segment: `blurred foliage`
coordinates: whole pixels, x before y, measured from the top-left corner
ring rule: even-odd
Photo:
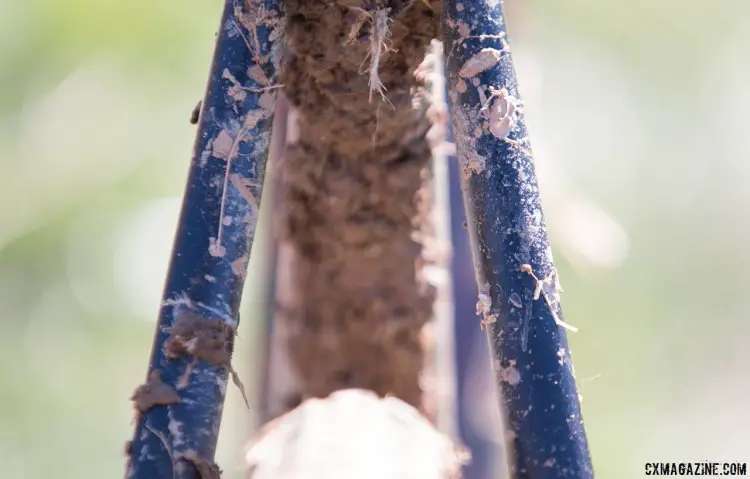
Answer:
[[[532,0],[506,0],[533,144],[539,158],[548,218],[563,284],[566,318],[582,330],[570,338],[598,477],[632,479],[651,460],[747,460],[750,387],[747,317],[750,305],[743,295],[750,269],[750,249],[742,247],[748,228],[750,139],[744,127],[750,103],[747,19],[750,3],[740,1],[702,2],[695,0]],[[0,315],[0,457],[4,478],[42,478],[52,472],[62,478],[118,476],[123,467],[122,447],[131,430],[130,392],[144,377],[156,313],[194,135],[188,116],[204,89],[221,1],[0,0]],[[242,410],[237,392],[231,390],[218,459],[230,478],[239,476],[241,446],[253,413]],[[609,234],[622,236],[617,261],[592,260],[591,250]],[[237,349],[245,355],[253,349],[253,317],[245,315]],[[251,361],[240,355],[236,369],[252,384]],[[584,198],[600,212],[592,214],[570,198]],[[249,279],[248,292],[255,292],[262,278]],[[250,293],[243,306],[251,310],[257,298]],[[597,227],[604,217],[616,227]]]

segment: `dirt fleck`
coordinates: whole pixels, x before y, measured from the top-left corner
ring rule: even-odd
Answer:
[[[494,98],[488,112],[489,124],[489,130],[496,138],[504,140],[515,127],[517,122],[516,113],[517,106],[516,105],[518,100],[508,94],[507,90],[503,88],[498,92],[492,94]]]
[[[260,95],[258,100],[258,104],[267,115],[273,113],[275,108],[275,95],[272,91],[267,91]]]
[[[263,86],[270,86],[270,82],[267,76],[264,71],[260,65],[253,65],[248,69],[247,73],[249,77],[257,83]]]
[[[468,59],[460,69],[458,74],[462,78],[468,79],[492,68],[500,62],[503,51],[492,48],[484,48]]]
[[[243,128],[248,131],[254,129],[257,125],[265,116],[264,112],[257,110],[248,111],[243,121]]]
[[[232,262],[231,267],[234,275],[242,279],[246,278],[249,256],[243,256],[239,258]]]
[[[240,103],[244,101],[247,97],[247,91],[243,90],[241,86],[237,85],[234,85],[227,90],[228,95],[233,98],[236,102]]]
[[[222,159],[227,159],[231,153],[234,141],[230,134],[226,130],[222,130],[212,142],[212,155],[217,158]]]
[[[246,404],[250,407],[244,386],[231,364],[231,358],[234,337],[236,333],[235,328],[219,318],[209,319],[192,310],[185,308],[176,308],[174,313],[175,317],[173,326],[168,330],[169,336],[164,345],[164,353],[166,358],[173,359],[188,353],[197,360],[203,360],[213,365],[226,368],[235,384],[240,391]],[[189,377],[195,365],[194,363],[188,365],[184,374],[178,382],[178,388],[185,387],[189,382]]]
[[[230,364],[233,341],[235,334],[235,329],[223,320],[219,319],[207,319],[198,313],[185,308],[175,308],[174,324],[169,330],[169,336],[164,345],[164,353],[167,358],[173,359],[188,354],[217,366],[226,366]]]
[[[451,100],[451,101],[455,103],[457,100],[458,96],[458,92],[457,92],[454,90],[450,90],[448,93],[449,97]]]
[[[497,321],[497,316],[495,315],[487,315],[483,317],[483,318],[480,322],[480,329],[484,330],[492,324],[496,323]]]
[[[485,283],[480,290],[478,294],[478,300],[476,304],[476,314],[482,317],[480,324],[480,328],[483,329],[496,322],[497,319],[496,315],[489,314],[492,304],[492,300],[490,294],[490,287],[489,283]]]
[[[217,238],[211,237],[209,239],[209,244],[208,251],[211,256],[216,257],[223,257],[226,253],[226,248],[220,244]]]
[[[513,386],[519,384],[521,380],[520,374],[518,370],[515,366],[515,361],[510,361],[508,367],[504,368],[500,366],[497,371],[499,378],[503,381]]]
[[[230,81],[232,85],[227,91],[228,95],[232,98],[237,102],[241,102],[245,100],[247,96],[246,90],[245,92],[242,86],[227,68],[222,73],[222,78]]]
[[[455,141],[459,162],[461,166],[463,175],[465,179],[470,179],[473,175],[480,174],[485,171],[486,165],[486,158],[478,154],[475,147],[476,143],[473,125],[466,112],[459,109],[454,112],[452,120]],[[452,91],[448,94],[456,93]]]
[[[166,405],[175,404],[180,402],[180,397],[176,390],[169,385],[162,382],[160,371],[154,370],[150,373],[146,383],[137,387],[130,399],[133,403],[135,408],[139,414],[147,411],[151,408],[157,405]]]
[[[375,8],[370,1],[349,0],[345,4],[321,0],[285,0],[287,47],[281,77],[286,95],[298,115],[299,139],[287,152],[284,179],[285,220],[283,237],[295,250],[294,296],[296,300],[284,318],[290,330],[288,352],[302,382],[304,397],[324,397],[337,390],[347,388],[367,388],[382,396],[391,394],[418,408],[423,400],[418,379],[425,363],[420,331],[432,316],[434,288],[425,281],[422,241],[411,233],[428,227],[429,175],[425,174],[432,156],[426,136],[432,124],[426,116],[427,105],[413,94],[424,84],[414,76],[433,38],[437,37],[441,2],[380,1]],[[371,78],[367,73],[373,51],[379,52],[376,71],[386,99],[375,96],[370,102]],[[380,24],[389,26],[387,49],[372,48],[378,26],[378,11]],[[365,10],[368,22],[356,13]]]
[[[256,185],[254,181],[243,178],[237,174],[230,174],[229,179],[232,184],[239,192],[243,198],[247,202],[250,207],[250,212],[254,218],[258,218],[259,206],[254,194],[253,193],[253,189]]]
[[[456,23],[455,27],[460,36],[465,38],[470,36],[471,32],[469,25],[462,21],[458,21],[460,22]]]
[[[213,461],[200,458],[196,452],[192,451],[188,451],[180,456],[181,458],[190,462],[195,466],[201,479],[220,479],[222,472],[218,465],[213,462]]]

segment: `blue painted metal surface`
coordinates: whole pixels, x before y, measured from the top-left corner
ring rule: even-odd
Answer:
[[[474,364],[478,355],[487,361],[486,375],[489,375],[489,362],[486,341],[479,340],[483,335],[477,326],[473,309],[476,303],[477,287],[473,280],[474,272],[472,266],[471,250],[468,244],[468,236],[462,225],[464,218],[463,204],[459,185],[457,181],[460,173],[452,161],[450,174],[451,190],[451,205],[453,242],[453,263],[454,293],[456,360],[456,380],[460,394],[457,398],[458,420],[458,431],[463,442],[471,450],[472,458],[470,463],[464,467],[464,479],[502,478],[494,468],[495,459],[499,452],[493,442],[477,428],[478,423],[473,418],[489,416],[492,412],[485,409],[477,410],[476,404],[484,404],[483,398],[472,398],[471,395],[476,385],[484,382],[484,378],[475,376],[483,372]],[[488,423],[484,421],[479,424]]]
[[[477,308],[487,326],[493,357],[493,365],[501,399],[510,474],[514,479],[594,478],[559,300],[559,287],[546,231],[532,157],[507,38],[501,3],[493,0],[446,0],[443,21],[449,103],[454,137],[462,173],[462,186],[479,293]]]
[[[463,479],[508,479],[497,466],[505,461],[504,452],[495,441],[503,434],[499,431],[488,431],[494,422],[489,420],[497,412],[487,407],[496,408],[492,398],[472,397],[488,383],[493,388],[488,347],[485,336],[476,325],[475,307],[477,295],[477,286],[474,280],[475,271],[472,265],[472,254],[468,236],[465,226],[466,218],[461,188],[461,172],[456,157],[451,156],[449,166],[449,183],[451,230],[453,253],[451,264],[451,273],[453,280],[455,349],[457,394],[458,432],[462,441],[471,451],[471,462],[463,468]],[[449,141],[452,141],[452,132],[449,127]]]
[[[217,322],[233,333],[239,322],[238,311],[257,220],[274,111],[278,63],[282,47],[279,9],[276,0],[227,0],[221,21],[207,88],[199,117],[199,125],[186,189],[149,366],[149,378],[156,371],[178,400],[145,408],[139,415],[133,440],[129,445],[126,477],[134,479],[218,477],[218,468],[213,462],[230,366],[228,361],[233,345],[233,334],[228,335],[222,363],[221,346],[211,351],[210,342],[191,342],[190,331],[181,336],[184,352],[176,357],[167,357],[165,346],[176,321],[186,317]],[[198,344],[209,349],[199,352]]]

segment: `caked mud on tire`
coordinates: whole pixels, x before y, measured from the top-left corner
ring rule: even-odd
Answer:
[[[281,304],[281,317],[289,334],[288,353],[301,382],[301,396],[322,398],[341,388],[361,388],[393,395],[419,408],[423,402],[419,379],[425,361],[421,333],[432,314],[434,291],[422,278],[424,233],[428,230],[428,169],[431,153],[425,136],[431,125],[425,115],[427,103],[417,98],[423,85],[414,75],[433,38],[438,37],[440,2],[426,1],[286,0],[285,5],[287,46],[281,77],[284,90],[298,117],[298,139],[287,152],[283,181],[284,198],[283,241],[294,250],[293,304]]]

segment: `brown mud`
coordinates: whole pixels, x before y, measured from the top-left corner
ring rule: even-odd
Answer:
[[[164,351],[165,357],[172,359],[188,354],[217,366],[226,366],[230,364],[235,329],[224,321],[207,319],[195,312],[183,308],[175,309],[175,320],[173,325],[169,330],[169,336],[164,345]]]
[[[169,330],[169,336],[164,345],[164,356],[169,359],[174,359],[186,354],[193,356],[194,360],[203,360],[213,365],[226,368],[249,408],[249,403],[244,386],[231,364],[231,358],[233,347],[233,340],[236,333],[235,328],[222,320],[205,318],[196,312],[182,308],[174,310],[175,322]],[[195,364],[194,362],[186,368],[185,372],[176,385],[178,390],[187,386]]]
[[[431,124],[425,114],[430,102],[421,77],[415,74],[437,32],[442,5],[437,1],[285,0],[287,45],[281,78],[286,96],[297,112],[299,137],[287,151],[284,169],[284,223],[282,240],[294,250],[293,304],[282,304],[290,359],[300,378],[303,397],[324,397],[341,388],[365,388],[382,395],[391,394],[418,408],[422,406],[421,374],[426,360],[421,331],[433,314],[434,288],[426,283],[421,272],[426,262],[423,247],[428,241],[430,200],[429,167],[431,152],[426,136]]]
[[[130,398],[136,410],[136,414],[140,414],[146,412],[152,407],[159,405],[166,405],[175,404],[180,402],[180,397],[176,390],[167,384],[161,381],[161,376],[159,372],[155,370],[151,372],[146,383],[137,387]]]
[[[220,479],[222,472],[220,468],[215,463],[201,459],[196,454],[191,451],[183,455],[182,458],[192,463],[198,472],[200,479]]]

